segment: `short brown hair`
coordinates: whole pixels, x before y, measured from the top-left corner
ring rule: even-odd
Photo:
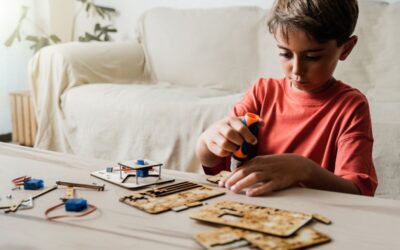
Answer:
[[[332,39],[336,40],[338,46],[342,45],[353,33],[356,25],[359,11],[357,0],[276,0],[272,8],[268,22],[269,31],[275,35],[279,27],[283,35],[287,40],[288,36],[288,30],[293,28],[302,30],[309,36],[318,42],[323,43]]]

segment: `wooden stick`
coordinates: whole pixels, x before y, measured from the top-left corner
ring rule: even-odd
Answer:
[[[98,185],[85,184],[69,182],[59,181],[57,181],[56,184],[58,185],[72,187],[79,187],[93,189],[99,191],[104,191],[105,184],[104,186],[104,184],[100,186]]]
[[[16,212],[18,209],[26,199],[24,199],[20,201],[20,202],[9,207],[10,208],[4,211],[6,213],[12,212]],[[32,200],[41,196],[53,190],[57,189],[57,186],[53,186],[53,187],[47,189],[37,194],[32,196]]]

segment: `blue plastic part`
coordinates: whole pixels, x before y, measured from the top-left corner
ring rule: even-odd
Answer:
[[[66,211],[75,212],[79,212],[86,209],[88,207],[87,202],[87,200],[82,198],[77,198],[79,199],[68,199],[65,203],[65,207]]]
[[[149,174],[149,169],[138,169],[136,173],[138,177],[147,177]]]
[[[146,164],[144,160],[140,159],[139,158],[136,162],[137,165],[145,165]]]
[[[44,187],[44,183],[43,180],[39,179],[29,179],[31,180],[24,181],[24,189],[27,190],[35,190],[40,189]]]

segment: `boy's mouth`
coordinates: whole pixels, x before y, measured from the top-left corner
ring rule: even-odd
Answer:
[[[298,81],[300,80],[297,80],[291,79],[292,84],[295,85],[299,86],[300,85],[307,85],[307,82],[302,80]]]

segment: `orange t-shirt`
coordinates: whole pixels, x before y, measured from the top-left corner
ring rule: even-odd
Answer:
[[[369,108],[366,97],[359,91],[337,80],[333,85],[323,92],[314,94],[295,90],[290,87],[290,81],[286,78],[279,79],[261,78],[248,90],[243,99],[233,107],[232,116],[243,116],[247,111],[257,114],[264,120],[264,125],[259,127],[258,134],[257,155],[262,155],[286,153],[294,153],[302,155],[310,159],[336,175],[353,182],[359,189],[361,194],[373,196],[377,185],[377,178],[372,159],[373,138]],[[211,171],[229,169],[229,161],[227,157],[222,164]],[[206,171],[211,169],[205,167]]]

